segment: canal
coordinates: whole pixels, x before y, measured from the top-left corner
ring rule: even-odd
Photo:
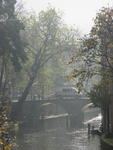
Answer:
[[[100,137],[97,135],[88,135],[88,128],[87,130],[88,123],[95,126],[95,128],[98,128],[98,126],[101,121],[101,119],[100,110],[97,109],[96,111],[86,112],[84,116],[85,119],[83,125],[79,126],[70,127],[69,125],[67,128],[66,121],[66,117],[49,121],[45,121],[44,125],[42,126],[37,125],[29,127],[28,125],[17,127],[10,135],[10,139],[12,139],[15,135],[17,139],[16,142],[16,150],[100,150]]]

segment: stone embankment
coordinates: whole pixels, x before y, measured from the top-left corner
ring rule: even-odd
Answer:
[[[105,133],[104,135],[103,133],[100,139],[101,146],[102,150],[113,150],[113,132],[112,134],[108,133]]]

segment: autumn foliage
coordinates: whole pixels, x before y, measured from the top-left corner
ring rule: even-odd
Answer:
[[[4,94],[0,94],[0,150],[11,150],[16,144],[13,142],[9,142],[9,133],[7,132],[7,128],[9,125],[10,120],[9,115],[10,107],[8,106],[10,106],[7,100],[7,99]]]
[[[75,64],[73,68],[73,71],[71,75],[66,77],[69,79],[76,78],[77,80],[76,86],[80,89],[84,86],[83,82],[86,81],[90,80],[92,78],[96,75],[100,76],[104,79],[100,81],[102,82],[106,80],[109,84],[113,83],[113,59],[113,9],[111,8],[103,8],[105,7],[101,8],[97,14],[95,19],[94,20],[94,25],[91,30],[89,34],[84,36],[81,40],[80,38],[80,44],[76,52],[72,57],[70,62],[72,63],[70,64]]]

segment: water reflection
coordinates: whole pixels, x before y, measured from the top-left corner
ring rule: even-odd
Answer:
[[[92,123],[96,123],[96,121],[98,126],[98,121],[100,121],[102,119],[101,112],[98,116],[91,119],[83,123],[85,124]]]
[[[97,135],[91,136],[93,135],[88,135],[87,123],[94,123],[96,127],[99,123],[100,123],[101,119],[100,115],[93,118],[94,119],[85,120],[84,125],[81,127],[70,128],[69,126],[67,129],[66,122],[66,118],[59,120],[55,120],[50,123],[51,122],[46,122],[43,127],[39,126],[30,127],[30,128],[27,126],[18,128],[18,132],[12,134],[16,134],[17,138],[17,145],[16,150],[100,150],[100,137]]]

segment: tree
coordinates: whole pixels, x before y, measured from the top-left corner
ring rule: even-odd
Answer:
[[[16,72],[21,70],[22,66],[22,63],[26,62],[28,60],[24,49],[27,45],[26,43],[22,41],[19,34],[20,30],[24,30],[24,26],[22,22],[18,19],[16,14],[15,9],[16,0],[2,0],[4,1],[0,1],[0,137],[0,149],[12,149],[12,147],[16,144],[12,143],[9,143],[8,138],[7,129],[4,128],[4,126],[7,126],[10,120],[9,117],[9,105],[7,102],[7,98],[4,93],[6,84],[9,82],[11,71],[14,73],[16,70]]]
[[[60,54],[64,51],[74,51],[76,46],[76,41],[77,31],[71,28],[69,30],[66,26],[62,21],[61,14],[61,12],[57,12],[55,9],[50,6],[49,6],[46,12],[42,11],[41,11],[38,16],[38,18],[34,12],[30,14],[28,18],[22,17],[23,18],[23,22],[27,25],[26,28],[25,32],[22,32],[21,35],[24,41],[28,42],[29,44],[26,50],[27,54],[28,54],[28,58],[30,57],[32,61],[28,62],[29,63],[25,66],[29,65],[29,67],[26,67],[27,75],[28,73],[29,79],[27,85],[23,93],[13,111],[11,114],[11,119],[17,118],[20,110],[37,76],[40,71],[41,68],[48,62],[49,62],[54,55],[59,53]]]
[[[101,8],[97,14],[95,19],[94,20],[94,26],[93,26],[91,31],[90,31],[89,35],[85,35],[81,40],[80,38],[80,44],[78,48],[78,52],[73,56],[71,57],[70,64],[75,64],[75,66],[73,68],[72,74],[69,76],[66,77],[69,79],[71,79],[76,78],[77,80],[76,86],[81,90],[84,85],[84,82],[87,81],[92,78],[96,75],[100,76],[104,79],[100,82],[108,81],[110,84],[113,83],[113,64],[112,66],[113,60],[113,9],[111,8]],[[75,63],[76,61],[76,65]]]
[[[19,34],[20,32],[20,30],[24,30],[24,26],[22,22],[18,19],[16,14],[15,12],[15,8],[16,0],[4,0],[4,2],[2,3],[0,3],[0,42],[1,40],[0,45],[0,68],[1,66],[0,73],[1,71],[0,78],[0,93],[2,89],[3,75],[5,78],[6,82],[8,82],[7,76],[4,75],[9,74],[10,71],[9,66],[10,64],[10,68],[12,65],[15,71],[20,71],[22,68],[22,63],[27,61],[28,60],[26,55],[25,48],[27,45],[26,43],[22,41]]]
[[[105,7],[101,8],[97,14],[95,19],[94,20],[94,25],[91,30],[89,34],[90,35],[86,35],[81,39],[80,40],[80,44],[78,48],[78,53],[71,57],[70,64],[76,64],[73,68],[71,76],[67,76],[68,79],[77,79],[76,81],[76,85],[79,89],[79,91],[83,89],[85,90],[84,86],[87,81],[87,83],[92,80],[94,76],[98,76],[100,78],[99,83],[101,85],[95,85],[92,89],[90,95],[90,97],[95,106],[101,106],[104,111],[107,112],[108,119],[109,115],[109,107],[111,104],[109,90],[110,92],[110,85],[113,84],[113,9],[111,8],[103,8]],[[106,83],[108,83],[107,88],[103,86]],[[105,103],[107,108],[103,108],[106,107],[101,104]],[[109,119],[107,123],[109,124],[109,123]],[[109,129],[109,125],[108,124],[108,127]]]
[[[109,130],[109,109],[111,105],[112,101],[111,102],[111,97],[113,94],[110,94],[109,89],[109,84],[105,82],[103,83],[101,83],[97,85],[93,85],[93,86],[90,92],[87,93],[91,101],[94,105],[96,107],[98,107],[102,109],[105,113],[106,115],[107,113],[107,122],[108,132]]]

